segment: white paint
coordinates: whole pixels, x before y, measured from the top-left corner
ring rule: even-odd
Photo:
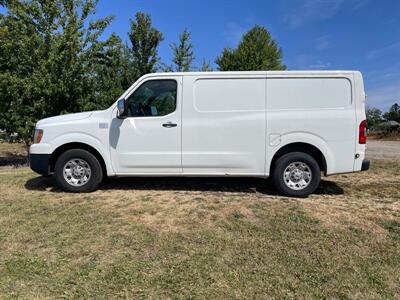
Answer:
[[[182,84],[177,84],[177,103],[176,110],[169,115],[156,117],[129,117],[125,119],[120,119],[116,118],[116,111],[113,111],[110,132],[110,151],[115,173],[119,175],[130,174],[158,174],[163,173],[167,174],[182,173],[181,154],[181,109],[182,95],[181,97]],[[180,83],[182,76],[169,75],[162,79],[173,79]],[[166,128],[161,125],[171,122],[178,125],[176,127]]]
[[[289,110],[298,109],[313,109],[336,108],[342,108],[350,106],[352,105],[351,82],[345,78],[305,78],[275,77],[271,76],[268,82],[267,96],[268,110],[279,109]]]
[[[265,166],[265,143],[266,131],[265,108],[266,76],[226,76],[210,77],[210,75],[193,75],[184,77],[184,96],[182,138],[182,164],[184,173],[197,174],[251,174],[263,177]]]
[[[323,153],[327,166],[327,174],[360,171],[365,152],[365,145],[358,145],[358,125],[365,117],[365,94],[361,73],[351,71],[326,71],[306,72],[270,71],[264,72],[221,72],[149,74],[141,78],[120,97],[127,99],[145,80],[172,79],[178,81],[176,111],[164,116],[116,118],[116,102],[107,110],[53,117],[39,121],[36,127],[44,130],[42,142],[31,146],[31,153],[50,154],[63,144],[75,142],[87,144],[97,150],[105,161],[108,176],[156,175],[253,176],[269,176],[272,157],[281,148],[292,143],[307,143],[316,147]],[[175,123],[176,127],[166,128],[161,125],[170,122]],[[355,159],[357,152],[361,157]]]

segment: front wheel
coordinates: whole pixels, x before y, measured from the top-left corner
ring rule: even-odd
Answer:
[[[320,169],[318,164],[314,158],[306,153],[298,152],[293,152],[284,155],[277,160],[272,175],[272,181],[275,187],[282,195],[292,197],[306,197],[315,191],[320,182]]]
[[[103,178],[103,172],[100,163],[94,155],[87,151],[79,149],[73,149],[65,152],[58,158],[55,165],[54,174],[57,185],[63,190],[69,192],[90,192],[96,190],[100,184]]]

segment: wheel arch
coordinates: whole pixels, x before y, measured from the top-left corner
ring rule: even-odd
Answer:
[[[103,174],[107,174],[107,167],[104,159],[98,150],[97,150],[93,147],[85,143],[79,142],[71,142],[59,146],[53,151],[50,157],[49,163],[50,167],[50,173],[54,172],[55,165],[58,158],[64,153],[69,150],[76,149],[78,149],[85,150],[94,155],[99,162],[102,168]]]
[[[276,151],[273,156],[271,161],[269,170],[269,174],[271,174],[275,166],[277,160],[284,155],[288,153],[295,152],[300,152],[308,154],[312,156],[317,162],[322,172],[326,175],[328,170],[327,161],[325,156],[321,150],[317,147],[309,143],[301,142],[293,142],[295,143],[290,143],[283,146]]]

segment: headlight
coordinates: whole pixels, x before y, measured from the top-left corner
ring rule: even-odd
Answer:
[[[34,138],[33,143],[36,144],[41,142],[43,135],[43,130],[41,129],[35,129],[34,136]]]

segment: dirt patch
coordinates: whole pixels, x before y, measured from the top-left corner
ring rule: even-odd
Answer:
[[[392,141],[372,140],[368,140],[367,145],[367,157],[373,159],[385,159],[385,160],[389,159],[398,160],[400,161],[400,141]]]

